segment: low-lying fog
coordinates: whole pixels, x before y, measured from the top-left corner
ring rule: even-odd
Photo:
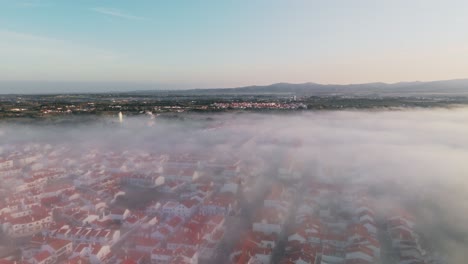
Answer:
[[[292,155],[304,164],[304,175],[327,178],[329,182],[342,182],[348,184],[364,184],[373,190],[376,208],[384,213],[397,205],[415,214],[418,230],[433,243],[434,247],[448,255],[450,263],[465,263],[468,246],[468,108],[450,109],[423,109],[360,111],[325,111],[294,114],[254,114],[250,113],[202,115],[184,115],[177,119],[158,117],[154,119],[124,117],[123,123],[119,124],[117,116],[112,120],[105,119],[92,125],[78,123],[74,126],[29,126],[4,123],[0,126],[0,151],[5,154],[16,144],[32,142],[46,142],[52,145],[65,143],[73,146],[70,155],[79,155],[90,149],[108,149],[113,151],[140,150],[161,153],[195,153],[207,155],[233,155],[242,159],[263,157],[266,167],[277,168],[279,159],[285,155]],[[300,141],[300,147],[283,143]],[[263,180],[267,181],[275,175],[265,175]]]

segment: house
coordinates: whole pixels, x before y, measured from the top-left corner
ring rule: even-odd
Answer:
[[[55,263],[56,259],[50,252],[46,250],[43,250],[39,252],[32,257],[31,262],[33,264],[51,264]]]
[[[153,202],[145,208],[147,209],[145,210],[147,215],[151,215],[151,216],[155,215],[160,211],[161,207],[162,206],[160,202]]]
[[[122,221],[122,226],[126,228],[132,228],[138,226],[142,226],[142,224],[149,218],[143,213],[138,212],[134,212],[132,213]]]
[[[74,188],[72,185],[66,184],[57,184],[59,185],[54,185],[45,187],[42,191],[41,198],[55,197],[60,195],[65,192],[74,190]]]
[[[411,228],[414,228],[415,225],[414,218],[411,214],[403,210],[399,210],[392,214],[393,215],[389,218],[389,222],[395,221],[403,223]]]
[[[372,237],[368,237],[359,242],[358,243],[371,250],[372,250],[373,254],[375,258],[379,258],[380,256],[381,247],[380,243],[376,238]]]
[[[107,214],[104,214],[104,219],[109,219],[115,221],[122,221],[131,215],[131,214],[130,210],[121,208],[115,208],[107,212]]]
[[[286,256],[284,256],[280,263],[281,264],[314,264],[316,263],[317,255],[311,253],[303,252],[298,252],[293,254],[289,254]]]
[[[61,239],[67,240],[71,240],[74,244],[85,243],[89,243],[103,245],[112,245],[120,240],[120,231],[118,230],[95,228],[75,227],[63,226],[52,234],[52,236]]]
[[[22,167],[16,166],[12,168],[2,169],[0,169],[0,177],[4,177],[2,179],[4,182],[12,185],[17,183],[18,181],[18,176],[20,176],[23,169]]]
[[[161,247],[156,247],[152,250],[151,255],[151,263],[166,264],[166,263],[169,264],[171,260],[174,255],[174,251],[169,249],[159,248]]]
[[[165,181],[165,184],[164,184],[160,187],[162,192],[169,193],[175,193],[180,191],[187,186],[187,182],[186,182],[179,180],[171,180],[169,181]]]
[[[312,217],[314,214],[314,207],[311,203],[307,202],[308,203],[303,203],[299,205],[296,211],[296,221],[298,222],[302,222],[305,218],[310,217]]]
[[[348,245],[348,241],[346,236],[344,235],[331,233],[327,233],[322,236],[322,242],[325,244],[335,248],[343,248],[347,246]]]
[[[204,184],[198,185],[196,187],[196,192],[201,194],[205,197],[211,197],[212,193],[213,194],[215,187],[214,183],[212,181],[208,184]]]
[[[234,180],[233,180],[226,182],[222,187],[220,191],[221,192],[229,192],[235,194],[237,194],[239,187],[238,181]]]
[[[244,240],[254,244],[258,247],[263,248],[271,248],[271,249],[275,248],[276,244],[276,242],[278,239],[277,235],[273,233],[274,234],[267,234],[255,232],[249,231],[244,239]]]
[[[239,243],[230,256],[231,263],[245,264],[250,263],[255,263],[268,264],[271,262],[272,252],[272,247],[265,247],[267,248],[262,247],[258,244],[251,240],[249,236],[245,236]]]
[[[307,233],[306,235],[305,231],[299,230],[301,231],[297,231],[288,236],[288,241],[296,241],[300,243],[306,243],[307,241]]]
[[[108,264],[114,263],[117,264],[149,264],[151,260],[150,258],[151,254],[146,252],[137,251],[137,250],[126,249],[124,250],[116,251],[111,258],[112,262]]]
[[[171,262],[173,263],[194,264],[198,264],[198,252],[197,250],[184,248],[185,249],[178,249],[174,251],[175,255]]]
[[[14,161],[10,159],[6,159],[0,158],[0,169],[3,170],[8,169],[13,167],[14,163]]]
[[[281,210],[287,211],[289,208],[291,195],[290,194],[283,185],[279,184],[274,184],[271,189],[270,192],[264,201],[264,206],[267,207],[273,207],[278,209]]]
[[[297,224],[297,229],[301,229],[305,231],[307,234],[316,233],[320,233],[320,232],[322,229],[322,225],[320,221],[312,217],[306,217],[308,218],[304,218],[301,222]]]
[[[186,182],[190,182],[198,179],[200,175],[198,171],[197,170],[192,168],[187,168],[189,169],[185,169],[181,170],[181,171],[178,178],[183,181]]]
[[[375,236],[377,235],[377,229],[376,225],[374,221],[370,221],[366,220],[360,222],[366,229],[369,233]]]
[[[200,209],[200,213],[204,215],[226,215],[228,214],[237,208],[237,202],[234,195],[230,193],[220,193],[220,194],[213,196],[209,198],[203,202]]]
[[[257,249],[253,249],[250,254],[251,254],[252,257],[250,258],[249,263],[269,264],[271,263],[272,255],[272,249],[271,249],[255,248]]]
[[[202,162],[196,157],[192,155],[188,154],[174,154],[167,158],[165,164],[168,167],[187,168],[195,168],[202,167]]]
[[[167,248],[173,250],[175,250],[180,248],[197,250],[199,247],[202,241],[202,234],[200,231],[201,227],[196,229],[181,229],[179,230],[173,235],[167,239]]]
[[[400,248],[400,249],[399,253],[401,258],[410,258],[423,259],[423,255],[421,249],[417,246],[413,246],[415,247]]]
[[[392,244],[393,247],[396,248],[400,247],[400,245],[404,246],[407,245],[411,245],[416,244],[416,238],[414,233],[405,229],[401,228],[395,228],[390,231],[389,231]]]
[[[64,263],[69,264],[90,264],[90,263],[89,259],[82,257],[78,255],[76,256],[71,258],[66,262]]]
[[[73,257],[79,256],[85,258],[89,260],[90,264],[98,264],[103,263],[105,259],[109,256],[111,252],[109,246],[104,246],[96,244],[89,244],[81,243],[83,244],[80,244],[74,249],[73,253]]]
[[[253,223],[253,231],[260,232],[267,234],[271,234],[273,233],[280,234],[283,228],[284,223],[286,215],[281,211],[275,208],[263,208],[258,211],[255,219]]]
[[[180,202],[178,208],[177,207],[176,211],[181,212],[177,214],[184,218],[187,219],[193,216],[199,209],[199,205],[200,205],[198,201],[194,200],[190,199],[192,200],[184,200]]]
[[[170,216],[175,215],[175,212],[178,205],[178,202],[176,201],[168,201],[163,205],[161,210],[164,216],[165,215]]]
[[[191,182],[198,179],[200,175],[196,167],[165,167],[162,174],[166,179],[171,180],[179,180],[183,182]]]
[[[140,187],[151,188],[163,185],[165,181],[165,178],[157,173],[154,173],[150,174],[130,174],[123,176],[120,177],[120,182],[122,183]]]
[[[149,237],[151,236],[145,235],[147,236],[133,236],[130,240],[132,245],[134,245],[136,250],[141,252],[145,252],[150,253],[153,249],[155,247],[159,247],[160,245],[160,240]]]
[[[162,241],[166,239],[172,232],[170,229],[164,226],[159,226],[155,231],[151,233],[151,237],[155,239],[161,240]]]
[[[53,238],[49,238],[51,239],[48,239],[46,244],[42,246],[42,249],[47,251],[53,255],[56,259],[60,259],[62,260],[67,258],[72,252],[73,251],[72,242],[68,240],[59,239]]]
[[[323,246],[321,254],[321,264],[335,263],[340,264],[345,260],[345,253],[342,249],[331,246]]]
[[[427,262],[426,262],[420,258],[414,257],[400,257],[398,264],[427,264]]]
[[[89,171],[84,174],[79,176],[78,178],[74,180],[74,185],[77,186],[89,186],[103,182],[112,178],[112,175],[109,174],[102,170],[98,170],[94,171]]]
[[[347,238],[349,242],[358,241],[362,240],[362,239],[367,237],[371,235],[370,234],[366,228],[363,225],[359,224],[349,225],[346,232]]]
[[[175,216],[171,218],[164,224],[164,228],[165,227],[171,231],[169,232],[174,232],[179,229],[180,226],[184,223],[184,219],[181,218],[177,216]]]
[[[292,263],[297,264],[308,264],[312,263],[315,264],[318,256],[321,251],[321,246],[311,246],[307,244],[294,244],[288,243],[285,250],[283,259],[279,262],[282,264],[288,264]]]
[[[4,231],[9,235],[13,237],[20,237],[32,235],[41,231],[49,226],[52,222],[52,217],[50,213],[45,208],[39,207],[33,207],[29,214],[16,217],[10,215],[4,218],[4,222],[3,227]]]
[[[176,216],[180,217],[184,219],[188,219],[192,216],[198,211],[199,207],[199,202],[195,200],[184,200],[180,202],[173,201],[169,201],[165,204],[163,205],[162,210],[163,214],[167,216]]]
[[[374,259],[374,254],[372,250],[368,248],[361,245],[359,245],[353,244],[346,248],[346,256],[345,254],[346,261],[358,260],[367,262],[372,263]]]

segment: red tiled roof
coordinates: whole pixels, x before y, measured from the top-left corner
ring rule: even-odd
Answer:
[[[370,256],[373,256],[373,251],[370,249],[361,245],[355,244],[354,244],[347,247],[346,250],[347,253],[360,252]]]
[[[71,241],[60,239],[54,238],[52,238],[48,240],[48,245],[54,249],[55,251],[59,250],[67,245],[72,243]]]
[[[194,200],[185,200],[181,202],[179,202],[187,208],[189,208],[189,209],[198,204],[198,201]]]
[[[136,246],[150,247],[154,247],[160,243],[160,241],[159,240],[148,237],[143,237],[139,236],[133,238],[133,241]]]
[[[126,259],[122,261],[121,264],[137,264],[138,262],[134,260],[130,259]]]
[[[36,254],[35,254],[33,258],[38,262],[41,262],[49,258],[50,256],[51,258],[51,255],[48,251],[44,250],[42,251],[41,251]]]
[[[182,224],[183,219],[177,216],[176,216],[172,218],[167,222],[167,226],[168,225],[174,228],[175,227],[179,225],[181,222]]]

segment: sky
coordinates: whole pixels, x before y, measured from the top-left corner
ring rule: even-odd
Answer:
[[[248,0],[226,1],[211,0],[189,1],[165,1],[143,0],[136,1],[104,0],[53,1],[49,0],[0,0],[0,83],[0,92],[7,90],[5,83],[16,82],[72,82],[139,83],[154,84],[156,88],[217,88],[250,85],[263,85],[280,82],[302,83],[311,82],[330,84],[442,80],[468,77],[468,2],[463,0],[438,1],[434,0],[393,0],[389,1],[363,0],[346,1],[332,0],[295,0],[291,1],[269,0]]]

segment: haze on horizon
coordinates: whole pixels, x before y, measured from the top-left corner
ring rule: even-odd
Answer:
[[[375,82],[425,81],[468,78],[468,37],[466,33],[468,2],[460,0],[440,1],[372,1],[368,0],[348,1],[213,1],[208,0],[193,2],[172,1],[164,2],[146,0],[135,3],[127,1],[100,1],[0,0],[0,93],[8,92],[10,82],[27,82],[31,84],[29,91],[48,92],[47,87],[34,84],[41,82],[126,83],[149,83],[167,89],[252,86],[283,82],[298,83],[309,82],[341,84]],[[85,88],[64,88],[64,92],[80,92]],[[111,85],[103,91],[116,89]]]

